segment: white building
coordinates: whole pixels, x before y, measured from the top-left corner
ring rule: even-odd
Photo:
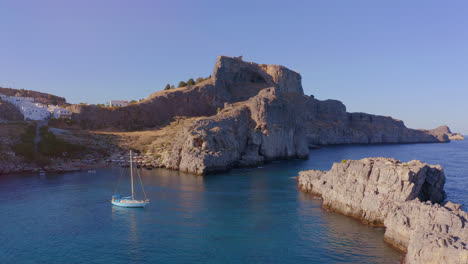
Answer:
[[[70,110],[60,107],[56,105],[51,105],[47,106],[40,103],[35,103],[34,98],[28,97],[19,97],[15,96],[9,97],[0,93],[0,99],[7,101],[11,103],[16,106],[23,115],[25,120],[44,120],[50,118],[51,116],[55,118],[71,118],[72,114]]]
[[[70,110],[54,105],[49,105],[48,108],[48,110],[52,116],[52,117],[57,118],[71,118],[71,116],[72,114]]]
[[[41,104],[36,103],[32,103],[28,101],[24,101],[21,103],[17,103],[16,105],[20,111],[24,116],[25,120],[44,120],[50,117],[50,114],[47,108]]]
[[[112,107],[123,107],[128,106],[128,101],[114,100],[112,100],[109,102],[109,106]]]
[[[34,103],[34,98],[28,97],[15,97],[17,96],[8,97],[2,94],[0,98],[16,106],[23,115],[25,120],[42,120],[46,119],[50,117],[50,113],[45,106],[39,103]]]
[[[15,97],[14,96],[6,98],[6,102],[7,101],[13,104],[18,107],[20,105],[24,103],[32,103],[34,102],[34,98],[28,97]]]

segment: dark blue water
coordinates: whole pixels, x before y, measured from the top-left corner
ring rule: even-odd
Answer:
[[[115,189],[120,172],[119,168],[98,170],[97,174],[79,173],[58,174],[45,176],[30,175],[2,176],[0,180],[0,263],[398,263],[402,254],[383,243],[384,230],[368,227],[350,218],[338,214],[323,211],[320,207],[320,201],[298,191],[293,177],[302,169],[329,169],[333,163],[346,159],[356,159],[373,156],[395,157],[404,161],[419,159],[429,163],[440,164],[444,167],[447,177],[446,189],[450,200],[468,205],[468,140],[446,144],[429,144],[326,147],[311,152],[309,160],[291,160],[268,164],[261,168],[246,170],[235,170],[227,173],[202,177],[164,170],[142,171],[147,194],[152,202],[146,209],[129,209],[112,207],[109,200]],[[125,187],[129,186],[127,178],[121,185]]]

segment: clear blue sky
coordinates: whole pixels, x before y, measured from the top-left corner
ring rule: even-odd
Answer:
[[[343,101],[349,111],[388,115],[404,120],[409,128],[432,128],[446,123],[454,130],[468,134],[468,1],[407,0],[403,1],[344,1],[327,0],[319,1],[207,1],[85,0],[75,1],[53,0],[30,1],[14,0],[1,0],[0,5],[0,86],[37,90],[66,97],[69,102],[103,103],[111,99],[139,99],[163,88],[166,83],[176,84],[191,77],[210,76],[217,55],[243,55],[245,60],[263,63],[281,64],[301,73],[306,94],[312,94],[319,99],[337,99]]]

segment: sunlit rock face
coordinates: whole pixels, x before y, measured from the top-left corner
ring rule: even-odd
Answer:
[[[445,182],[445,176],[441,167],[427,164],[417,161],[402,163],[394,159],[382,158],[369,158],[355,161],[344,161],[340,163],[335,163],[330,171],[301,171],[298,177],[298,188],[323,198],[323,207],[360,219],[364,222],[374,225],[386,227],[385,240],[394,246],[406,252],[405,263],[468,263],[468,231],[467,225],[468,214],[461,210],[461,206],[450,202],[444,203],[446,195],[443,189]]]

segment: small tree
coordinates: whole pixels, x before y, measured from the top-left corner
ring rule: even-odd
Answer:
[[[171,89],[175,89],[175,86],[173,85],[169,88]]]
[[[178,88],[184,87],[188,86],[186,85],[188,84],[183,81],[181,81],[178,86]]]
[[[168,90],[172,88],[171,87],[170,84],[167,84],[164,89],[164,90]]]
[[[195,85],[196,84],[193,78],[190,78],[187,83],[187,85]]]
[[[199,77],[196,79],[196,83],[199,83],[204,81],[205,79],[201,77]]]

